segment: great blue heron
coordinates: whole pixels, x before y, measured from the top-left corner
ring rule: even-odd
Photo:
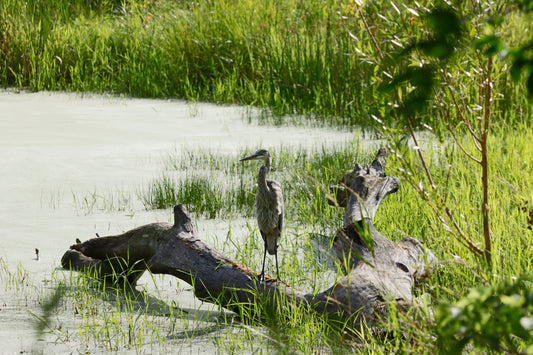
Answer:
[[[258,226],[265,246],[261,273],[259,277],[260,281],[264,281],[265,272],[264,274],[266,256],[267,250],[270,255],[275,255],[277,277],[279,280],[279,272],[277,256],[277,250],[282,232],[284,219],[284,205],[281,187],[277,181],[266,179],[266,174],[270,172],[271,168],[271,156],[268,150],[260,149],[253,154],[244,158],[239,161],[256,160],[264,159],[264,165],[260,168],[258,176],[258,184],[256,196],[256,209]]]

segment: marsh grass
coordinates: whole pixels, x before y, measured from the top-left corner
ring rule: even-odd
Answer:
[[[12,290],[18,292],[21,296],[26,295],[33,289],[34,285],[34,281],[31,275],[32,274],[21,266],[23,265],[18,265],[15,271],[11,271],[10,267],[8,265],[7,261],[4,257],[0,257],[0,274],[2,278],[2,283],[5,291]]]
[[[370,336],[368,329],[355,329],[349,324],[323,318],[296,307],[272,311],[260,310],[263,321],[258,323],[256,314],[238,318],[226,317],[216,327],[223,329],[211,338],[212,344],[228,352],[256,351],[297,352],[327,352],[340,353],[358,351],[365,353],[422,352],[437,351],[435,340],[435,324],[431,309],[441,304],[452,303],[465,296],[473,285],[511,281],[532,269],[533,251],[531,247],[532,232],[528,227],[528,212],[523,208],[533,196],[530,183],[533,179],[532,129],[524,125],[518,130],[510,130],[507,126],[493,131],[490,140],[491,171],[495,172],[490,179],[494,244],[494,275],[489,275],[465,246],[447,233],[446,228],[427,204],[402,180],[400,190],[385,199],[375,219],[376,228],[384,235],[397,241],[408,235],[421,240],[437,255],[440,263],[429,280],[416,285],[415,294],[420,300],[420,306],[407,312],[392,306],[390,316],[378,337]],[[355,139],[351,144],[311,150],[283,147],[272,151],[275,169],[270,175],[281,182],[285,196],[287,223],[280,247],[280,273],[282,279],[298,289],[313,292],[322,291],[332,285],[342,274],[331,251],[331,239],[342,224],[343,210],[327,205],[328,186],[337,183],[345,170],[353,168],[355,162],[370,164],[375,154],[375,149],[362,149]],[[163,167],[163,174],[172,180],[166,183],[167,194],[174,199],[164,208],[181,201],[177,190],[197,189],[187,202],[199,217],[231,219],[237,216],[251,219],[244,233],[234,233],[231,224],[225,238],[218,237],[213,246],[237,262],[259,270],[262,258],[262,241],[254,219],[253,205],[258,164],[242,164],[237,160],[246,154],[245,150],[237,156],[210,152],[187,152],[171,154]],[[436,183],[447,185],[446,192],[458,219],[472,241],[482,244],[481,222],[477,203],[479,187],[479,174],[452,145],[441,146],[429,144],[425,148]],[[402,176],[396,156],[391,153],[387,165],[387,175]],[[193,327],[185,333],[192,340],[202,331]],[[154,199],[151,189],[139,193],[139,198]],[[234,198],[244,192],[247,198],[241,207]],[[267,270],[274,270],[273,258],[267,258]],[[178,320],[171,320],[175,331],[182,323]],[[147,335],[159,332],[148,327],[143,330]],[[167,311],[179,318],[180,311],[174,309]],[[264,322],[265,317],[273,317],[270,322]],[[472,143],[465,139],[465,147]],[[196,180],[202,184],[191,185]],[[227,183],[220,184],[222,177]]]
[[[115,191],[102,193],[97,191],[96,186],[94,189],[85,193],[86,194],[72,192],[73,204],[75,209],[81,214],[91,214],[99,211],[102,212],[110,212],[117,211],[124,212],[133,210],[133,199],[130,193],[126,193],[124,189],[116,189]]]
[[[189,151],[178,154],[174,153],[169,156],[165,165],[165,171],[161,177],[153,180],[147,189],[141,189],[138,195],[146,209],[157,209],[170,207],[182,202],[192,211],[200,215],[205,215],[210,218],[225,217],[236,213],[248,216],[252,213],[253,202],[255,197],[251,192],[253,183],[248,180],[242,179],[244,171],[236,156],[223,156],[208,152],[195,152]]]
[[[360,66],[348,53],[353,53],[353,41],[347,36],[337,36],[345,22],[339,14],[337,6],[328,6],[320,1],[311,1],[304,6],[292,0],[273,5],[246,1],[235,3],[225,1],[185,3],[167,1],[85,2],[58,2],[51,6],[44,6],[38,1],[7,0],[0,14],[6,21],[2,23],[2,51],[4,57],[0,73],[4,85],[26,86],[34,90],[63,90],[112,92],[144,97],[176,97],[215,102],[248,104],[274,108],[270,111],[279,118],[288,113],[333,115],[340,124],[353,124],[357,103],[364,94],[357,74]]]
[[[377,75],[386,58],[383,53],[392,53],[403,39],[413,37],[421,21],[409,1],[398,1],[396,5],[360,2],[306,1],[286,0],[274,3],[212,1],[185,2],[132,0],[126,1],[60,1],[45,5],[40,1],[5,0],[0,11],[0,50],[2,57],[0,64],[0,81],[3,86],[28,87],[33,90],[66,90],[80,92],[108,92],[139,97],[180,98],[221,103],[251,105],[265,109],[263,119],[276,124],[301,121],[340,127],[371,126],[370,114],[378,114],[385,103],[376,101],[375,89],[382,79]],[[530,114],[520,109],[526,102],[520,92],[521,84],[514,85],[507,74],[497,79],[504,97],[498,104],[507,121],[530,120]],[[511,44],[520,43],[528,23],[527,18],[514,15],[507,17],[504,40]],[[431,5],[427,0],[416,4],[421,8]],[[380,46],[378,55],[372,47],[377,41]],[[394,117],[383,117],[388,122],[394,122]],[[471,84],[462,82],[468,91]]]

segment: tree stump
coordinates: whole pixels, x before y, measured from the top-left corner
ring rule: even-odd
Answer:
[[[405,238],[399,243],[394,243],[383,236],[374,228],[372,220],[380,203],[388,194],[397,191],[399,184],[397,178],[385,176],[384,170],[388,151],[382,148],[370,167],[363,168],[358,165],[343,177],[344,193],[339,188],[337,196],[346,207],[344,226],[335,236],[334,247],[347,272],[346,276],[325,291],[315,294],[303,293],[286,284],[267,276],[265,282],[258,282],[258,273],[231,260],[202,241],[197,234],[190,217],[183,205],[174,206],[174,223],[155,223],[142,226],[119,235],[91,239],[71,246],[63,256],[61,262],[63,267],[95,274],[99,276],[122,275],[130,282],[134,282],[146,269],[155,274],[167,274],[172,275],[192,285],[195,296],[204,301],[218,304],[230,310],[238,312],[241,304],[258,305],[261,298],[273,304],[281,302],[304,304],[314,311],[357,321],[372,322],[380,318],[386,319],[388,302],[392,300],[408,305],[412,303],[412,289],[415,278],[427,275],[434,257],[432,253],[425,250],[420,242],[412,238]]]

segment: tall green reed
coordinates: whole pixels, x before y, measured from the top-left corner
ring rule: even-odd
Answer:
[[[181,3],[166,1],[87,2],[79,0],[68,2],[60,1],[49,7],[38,1],[7,0],[0,13],[2,19],[0,48],[3,58],[0,72],[3,86],[28,87],[33,90],[61,90],[110,92],[142,97],[176,97],[222,103],[234,103],[259,106],[267,110],[277,124],[286,121],[285,115],[305,116],[313,122],[338,126],[370,125],[370,114],[382,113],[387,104],[376,97],[375,86],[381,82],[379,66],[383,65],[388,53],[392,53],[413,37],[420,24],[416,15],[421,10],[409,8],[409,2],[383,3],[346,3],[313,0],[305,3],[289,0],[274,4],[249,1],[228,2],[224,1]],[[511,82],[508,75],[497,79],[498,90],[506,95],[497,104],[508,120],[530,120],[530,114],[520,109],[518,103],[527,105],[525,99]],[[503,38],[511,44],[521,43],[521,34],[527,23],[525,18],[512,15],[505,19]],[[471,83],[461,81],[466,90],[476,89]],[[394,122],[394,117],[378,114],[387,122]]]
[[[33,90],[61,90],[109,92],[144,97],[177,97],[205,101],[254,105],[265,108],[282,123],[284,115],[304,115],[332,125],[349,126],[366,123],[372,96],[367,87],[372,69],[356,57],[358,43],[345,31],[360,26],[353,17],[344,16],[340,4],[334,1],[312,1],[304,3],[290,0],[274,4],[248,1],[230,2],[221,1],[188,3],[128,1],[120,4],[103,2],[59,2],[52,7],[46,7],[37,1],[27,3],[20,0],[8,0],[1,13],[2,47],[3,61],[0,72],[4,86],[28,87]]]

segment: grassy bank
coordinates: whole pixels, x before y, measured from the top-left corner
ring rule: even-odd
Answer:
[[[159,178],[155,178],[150,187],[139,190],[138,198],[145,202],[145,208],[168,208],[179,202],[186,204],[191,211],[209,218],[217,217],[227,219],[237,215],[252,219],[255,214],[253,207],[257,172],[260,164],[244,164],[238,161],[239,156],[223,156],[210,152],[201,153],[169,155],[164,174]],[[490,196],[495,247],[495,269],[500,271],[494,280],[508,280],[532,269],[531,231],[529,227],[527,207],[533,203],[533,190],[530,182],[533,181],[533,147],[530,143],[533,139],[533,130],[525,126],[519,131],[498,130],[491,138],[490,150],[492,178]],[[370,163],[376,151],[362,149],[356,141],[347,146],[309,151],[291,148],[284,148],[272,151],[274,170],[271,174],[271,178],[278,180],[284,188],[287,220],[290,226],[304,226],[320,234],[332,235],[342,222],[343,211],[327,204],[328,186],[336,184],[345,170],[353,168],[354,162]],[[465,272],[471,276],[459,280],[451,276],[464,266],[456,264],[445,282],[455,295],[465,293],[469,285],[476,284],[476,273],[488,279],[492,279],[466,248],[446,232],[446,227],[433,215],[431,207],[420,199],[404,180],[399,192],[388,197],[381,207],[376,220],[376,226],[383,234],[399,240],[406,234],[425,241],[430,249],[437,251],[439,259],[452,261],[457,257],[476,268]],[[457,219],[464,227],[470,239],[476,244],[482,243],[482,229],[479,210],[472,206],[479,206],[481,186],[479,173],[457,149],[452,145],[443,148],[424,148],[431,158],[429,168],[433,172],[436,185],[447,186],[446,193]],[[402,176],[396,156],[390,154],[387,170],[388,175]],[[190,198],[181,195],[181,190],[196,193]],[[174,194],[169,200],[159,199],[167,192]],[[194,190],[190,188],[192,181],[201,181]],[[465,148],[474,143],[464,140]],[[203,169],[190,169],[196,165]],[[220,184],[222,176],[226,184]]]
[[[29,87],[33,90],[63,90],[109,92],[144,97],[176,97],[222,103],[250,104],[268,108],[277,116],[289,113],[304,113],[336,116],[340,123],[354,115],[363,98],[360,64],[348,54],[353,52],[353,42],[346,34],[339,36],[344,24],[335,4],[315,1],[305,5],[292,1],[276,3],[260,3],[252,1],[227,2],[223,1],[188,3],[167,1],[95,2],[82,1],[46,3],[39,1],[8,0],[2,8],[3,60],[0,73],[3,85]]]
[[[314,0],[304,2],[293,0],[262,3],[254,1],[210,1],[186,2],[137,0],[125,1],[75,1],[5,0],[0,10],[0,81],[3,86],[28,87],[33,90],[56,90],[109,92],[140,97],[181,98],[213,102],[252,105],[264,108],[266,116],[279,123],[285,120],[284,115],[303,115],[315,122],[338,126],[370,125],[370,114],[379,113],[384,102],[376,90],[377,85],[387,79],[387,53],[393,53],[400,46],[407,46],[411,38],[424,36],[424,2],[412,9],[410,2],[378,5],[371,3]],[[530,120],[530,112],[521,111],[523,85],[510,82],[510,75],[504,74],[498,82],[500,113],[507,120]],[[504,19],[502,38],[510,45],[521,44],[528,20],[511,11]],[[467,18],[473,21],[469,27],[471,42],[485,30],[477,21],[486,8],[470,8],[466,5],[461,9]],[[462,69],[450,72],[457,84],[468,95],[469,89],[474,87]],[[461,63],[460,67],[477,66],[475,60]]]
[[[532,204],[533,156],[533,129],[524,125],[518,131],[495,130],[490,138],[491,178],[491,206],[494,264],[491,272],[467,247],[448,232],[448,228],[432,211],[431,206],[421,200],[415,191],[402,178],[400,190],[385,199],[376,217],[375,225],[382,234],[396,241],[408,235],[421,240],[435,253],[441,263],[429,280],[417,286],[415,295],[431,306],[439,318],[435,319],[427,308],[415,309],[407,314],[393,309],[386,330],[390,337],[384,339],[367,336],[359,337],[360,330],[344,325],[332,324],[319,317],[297,309],[283,310],[259,337],[251,336],[238,349],[249,349],[264,336],[268,337],[277,352],[309,351],[381,353],[401,352],[431,353],[454,346],[466,323],[473,328],[465,335],[480,339],[470,344],[472,352],[478,345],[481,352],[488,348],[482,339],[499,338],[509,331],[518,314],[526,322],[531,313],[527,286],[533,271],[532,229],[528,211]],[[352,168],[354,162],[371,163],[375,150],[362,150],[356,141],[351,144],[330,150],[318,149],[310,152],[292,148],[284,148],[273,151],[275,169],[270,175],[284,187],[287,226],[281,245],[280,271],[286,281],[297,288],[316,291],[325,289],[338,272],[333,262],[330,239],[342,224],[343,211],[327,205],[327,187],[340,179],[343,169]],[[136,197],[144,202],[146,208],[167,208],[178,202],[183,203],[198,215],[227,219],[242,217],[250,219],[250,229],[241,241],[230,234],[216,248],[238,261],[257,269],[261,260],[260,236],[254,222],[253,203],[254,186],[259,164],[243,164],[237,160],[248,153],[244,151],[239,155],[227,156],[209,152],[169,154],[161,177],[156,177],[148,187],[140,188]],[[442,192],[447,194],[455,217],[475,245],[482,245],[482,223],[478,206],[481,198],[479,173],[453,145],[430,148],[428,143],[429,167],[438,186],[449,186]],[[388,162],[387,175],[402,176],[396,155],[391,155]],[[525,351],[525,343],[515,339],[506,341],[504,349],[513,343],[519,351]],[[191,182],[204,182],[194,186],[194,196],[188,199],[181,191],[191,192]],[[474,314],[490,314],[489,318],[475,318]],[[466,309],[460,316],[451,314],[462,308]],[[462,143],[468,148],[474,143],[466,139]],[[241,318],[247,327],[258,326]],[[440,339],[445,345],[427,339]],[[301,347],[310,341],[314,346]],[[170,199],[159,199],[163,195],[169,195]],[[220,186],[221,175],[226,183]],[[220,343],[223,352],[227,345]],[[339,339],[339,325],[343,336]],[[527,282],[518,282],[524,276]]]

